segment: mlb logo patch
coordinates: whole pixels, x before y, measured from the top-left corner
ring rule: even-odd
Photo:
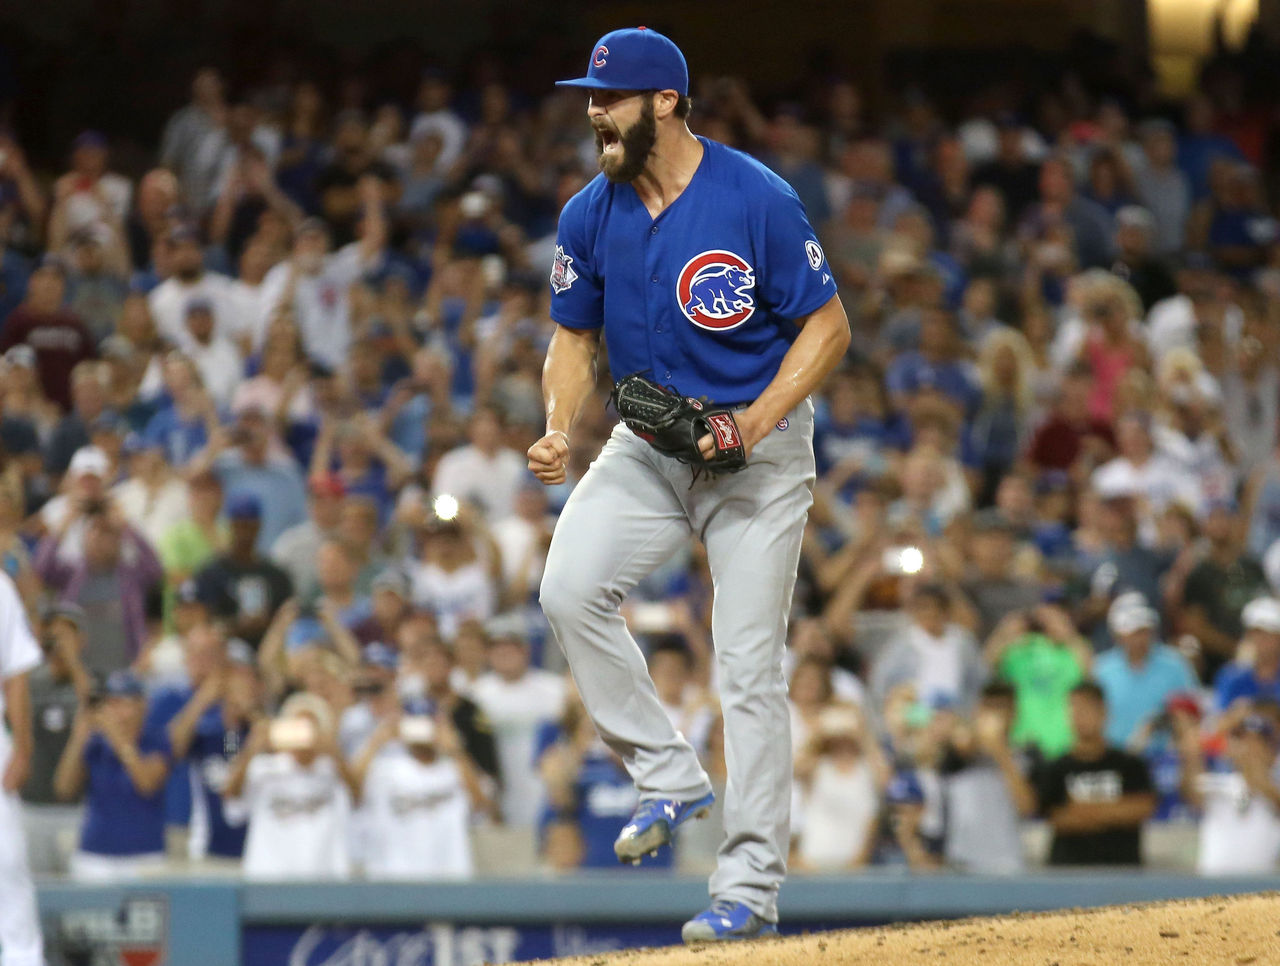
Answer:
[[[695,325],[708,331],[725,331],[738,327],[751,318],[756,308],[754,289],[756,282],[753,268],[739,255],[725,250],[709,250],[696,255],[687,262],[677,277],[677,299],[683,314]]]
[[[570,289],[574,281],[579,277],[572,267],[573,258],[565,254],[562,246],[556,246],[550,278],[551,287],[556,294],[561,294]]]

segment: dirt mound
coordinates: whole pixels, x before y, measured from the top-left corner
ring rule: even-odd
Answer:
[[[557,966],[804,966],[813,963],[841,963],[892,966],[904,963],[949,966],[1167,966],[1280,966],[1280,892],[1256,895],[1035,914],[844,931],[692,949],[680,947],[638,950],[555,961]]]

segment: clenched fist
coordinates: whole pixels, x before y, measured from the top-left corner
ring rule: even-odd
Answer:
[[[555,485],[565,481],[569,457],[568,436],[559,430],[549,432],[531,446],[527,452],[528,458],[528,467],[538,480],[547,485]]]

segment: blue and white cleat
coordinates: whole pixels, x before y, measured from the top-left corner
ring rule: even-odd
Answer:
[[[682,938],[686,944],[754,939],[768,937],[776,937],[778,933],[777,924],[761,918],[743,903],[726,900],[717,900],[705,911],[683,925]]]
[[[614,845],[615,852],[620,862],[628,862],[638,865],[645,854],[656,855],[660,847],[671,842],[675,829],[690,818],[704,818],[710,813],[710,809],[715,800],[714,793],[692,802],[683,802],[667,799],[642,800],[629,822],[621,831]]]

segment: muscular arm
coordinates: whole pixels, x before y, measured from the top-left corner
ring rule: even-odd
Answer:
[[[553,485],[565,481],[569,452],[568,437],[595,385],[595,364],[600,338],[600,329],[575,329],[558,325],[549,345],[543,371],[543,391],[546,414],[546,434],[528,450],[529,468],[544,484]]]
[[[779,420],[816,389],[844,355],[851,340],[849,323],[839,296],[833,296],[827,303],[808,316],[795,322],[802,330],[784,357],[778,372],[760,396],[737,418],[748,452],[769,433]],[[699,442],[703,455],[708,458],[715,453],[712,438],[709,433]]]

